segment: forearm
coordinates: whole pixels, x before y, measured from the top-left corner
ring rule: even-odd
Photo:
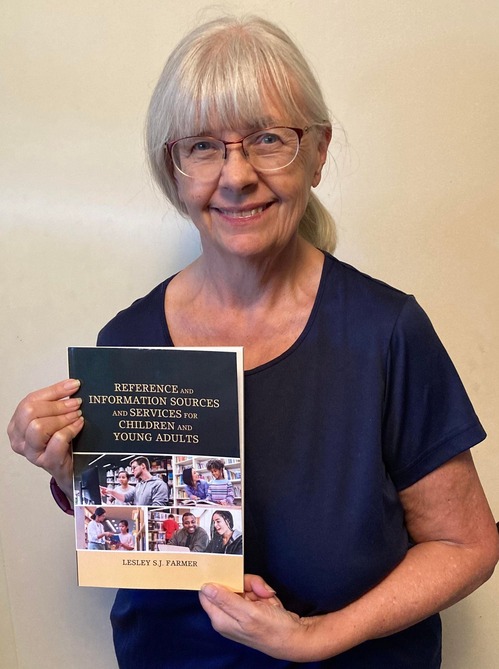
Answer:
[[[416,544],[407,554],[402,562],[379,584],[359,599],[342,610],[324,617],[317,626],[323,643],[327,643],[328,633],[341,648],[350,647],[366,640],[390,635],[450,606],[470,593],[491,576],[499,556],[499,544],[497,531],[469,452],[464,452],[400,493],[408,529]]]
[[[190,548],[191,552],[204,552],[205,549],[208,544],[208,541],[200,539],[195,541]]]
[[[104,493],[106,496],[110,496],[116,499],[122,503],[126,502],[125,501],[125,493],[120,492],[113,489],[106,488],[105,490],[104,488]]]
[[[121,543],[121,548],[128,551],[133,550],[134,550],[134,545],[131,545],[127,543]]]
[[[410,550],[402,562],[381,582],[357,600],[340,610],[319,616],[301,618],[284,609],[272,592],[257,591],[249,577],[243,598],[215,584],[203,586],[200,596],[201,603],[209,615],[215,629],[225,636],[276,658],[296,662],[319,661],[342,653],[366,641],[390,635],[410,626],[459,600],[475,588],[489,576],[495,563],[497,550],[492,541],[484,552],[480,546],[473,547],[435,541],[421,544]]]
[[[214,584],[202,588],[200,599],[216,630],[234,640],[252,647],[274,657],[297,662],[321,660],[341,653],[366,641],[391,635],[416,623],[462,599],[487,579],[493,571],[499,556],[498,534],[469,453],[462,453],[400,493],[408,533],[416,543],[396,568],[372,589],[344,608],[321,616],[300,618],[282,607],[277,599],[262,590],[257,577],[248,575],[245,586],[245,596],[241,598]]]
[[[302,619],[305,634],[307,651],[304,646],[301,659],[299,649],[295,660],[317,660],[341,653],[365,641],[390,635],[402,630],[455,603],[473,591],[490,576],[493,570],[493,556],[485,554],[477,547],[465,547],[437,541],[417,545],[409,551],[403,561],[380,583],[356,601],[339,611],[309,619]]]

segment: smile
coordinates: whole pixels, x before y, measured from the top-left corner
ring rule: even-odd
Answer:
[[[271,205],[269,204],[255,208],[246,210],[229,210],[218,208],[218,211],[223,215],[228,216],[234,218],[238,218],[242,219],[251,217],[257,215],[261,213]]]

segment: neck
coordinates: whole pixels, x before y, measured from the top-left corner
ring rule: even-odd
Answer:
[[[221,253],[215,248],[203,249],[203,254],[188,268],[192,273],[192,277],[202,291],[206,293],[206,299],[217,302],[219,307],[248,309],[266,303],[271,304],[282,295],[283,290],[290,289],[299,281],[303,271],[321,253],[302,238],[298,236],[283,249],[257,257],[236,257]]]

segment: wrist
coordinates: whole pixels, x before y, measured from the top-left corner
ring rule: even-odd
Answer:
[[[321,615],[301,618],[300,623],[303,631],[297,638],[300,649],[294,659],[298,661],[319,662],[341,654],[361,642],[357,637],[354,621],[347,622],[341,610]]]
[[[300,624],[302,633],[299,637],[298,661],[317,662],[327,659],[336,653],[330,652],[327,641],[324,636],[324,615],[300,618]]]
[[[74,515],[74,511],[70,500],[71,494],[69,497],[66,491],[61,488],[53,477],[52,477],[50,481],[50,489],[54,500],[61,510],[63,510],[66,514],[70,515]]]

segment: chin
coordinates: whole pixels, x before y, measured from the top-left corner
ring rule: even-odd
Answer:
[[[276,240],[262,239],[261,236],[248,234],[249,235],[238,235],[224,241],[220,246],[224,252],[235,257],[239,257],[242,259],[246,259],[270,256],[277,252],[282,250],[289,242],[289,240]]]

